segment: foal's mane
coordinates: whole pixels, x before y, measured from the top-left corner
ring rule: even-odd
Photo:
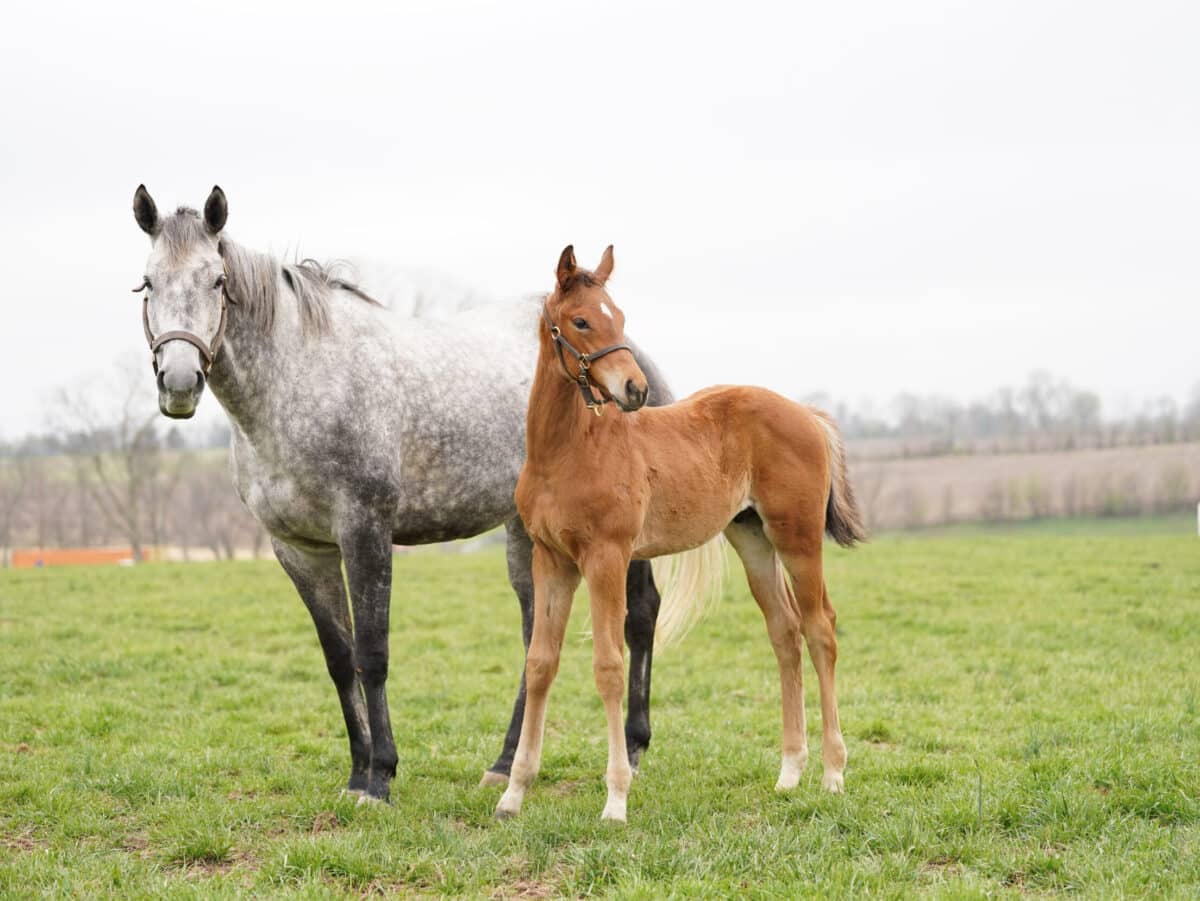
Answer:
[[[289,263],[270,255],[245,248],[225,237],[219,237],[218,252],[224,261],[230,302],[240,307],[266,333],[272,332],[279,293],[280,277],[295,298],[303,332],[307,334],[326,334],[329,329],[329,298],[334,291],[344,291],[371,305],[382,306],[353,283],[337,276],[343,265],[337,262],[323,264],[311,258]],[[180,260],[199,242],[211,240],[199,213],[192,208],[182,207],[164,221],[160,236],[172,261]]]

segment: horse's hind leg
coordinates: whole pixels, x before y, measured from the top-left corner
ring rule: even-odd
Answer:
[[[275,555],[292,580],[311,615],[326,659],[327,669],[337,689],[349,738],[352,762],[347,792],[359,794],[366,789],[371,756],[371,738],[362,689],[356,673],[352,627],[341,566],[342,558],[336,546],[323,551],[301,550],[273,538]]]
[[[822,570],[822,537],[818,526],[811,529],[812,534],[799,534],[787,527],[796,521],[782,518],[776,526],[767,519],[766,533],[774,545],[791,577],[804,637],[818,677],[822,712],[824,773],[822,784],[826,790],[837,793],[843,791],[846,748],[840,727],[834,675],[838,651],[835,633],[836,615],[829,601]]]
[[[751,591],[764,616],[770,640],[776,656],[780,675],[783,731],[782,762],[776,790],[786,790],[795,787],[806,764],[808,755],[802,669],[801,637],[803,629],[786,575],[772,545],[763,532],[761,520],[752,509],[739,515],[725,530],[725,535],[742,560]]]
[[[623,633],[630,650],[628,701],[629,705],[625,728],[626,742],[629,760],[633,773],[637,772],[640,756],[650,743],[651,733],[649,714],[652,663],[655,629],[661,598],[653,577],[649,561],[635,560],[629,565],[626,582],[627,609]]]
[[[520,602],[524,648],[527,656],[532,635],[534,615],[534,589],[532,571],[532,543],[519,517],[514,517],[506,524],[507,542],[507,564],[509,581]],[[495,762],[483,775],[479,786],[504,784],[508,779],[520,736],[526,700],[525,666],[523,664],[519,688],[500,755]]]

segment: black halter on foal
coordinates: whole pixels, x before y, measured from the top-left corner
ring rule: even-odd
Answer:
[[[590,374],[590,366],[593,361],[616,351],[625,350],[632,352],[631,348],[625,344],[612,345],[590,353],[583,353],[577,350],[562,334],[561,330],[552,321],[544,303],[543,314],[556,347],[560,364],[565,375],[577,384],[587,408],[600,417],[603,412],[603,405],[612,401],[611,397],[597,399],[593,392]],[[564,348],[574,357],[579,365],[579,373],[572,376],[565,362]]]

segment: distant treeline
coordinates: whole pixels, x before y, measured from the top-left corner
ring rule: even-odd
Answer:
[[[856,457],[882,459],[969,453],[1030,452],[1168,444],[1200,440],[1200,382],[1193,387],[1188,401],[1182,405],[1169,396],[1146,400],[1133,411],[1107,415],[1098,393],[1079,389],[1044,372],[1035,372],[1022,387],[1004,387],[979,400],[964,403],[943,396],[897,395],[884,410],[849,405],[823,393],[806,396],[803,400],[833,412]]]
[[[835,413],[849,442],[852,481],[872,528],[909,528],[951,522],[1073,516],[1133,515],[1193,510],[1200,491],[1200,384],[1183,406],[1165,398],[1146,403],[1125,418],[1105,417],[1099,397],[1038,372],[1021,388],[1000,389],[984,400],[964,404],[942,398],[899,394],[886,415],[849,408],[822,395],[804,398]],[[126,402],[101,415],[95,403],[64,394],[57,406],[60,426],[52,432],[0,444],[0,566],[12,547],[126,546],[139,559],[144,548],[170,546],[185,556],[198,548],[215,558],[268,550],[264,532],[243,507],[231,483],[224,452],[230,434],[224,425],[201,430],[166,427],[151,401],[136,394],[145,379],[132,378],[125,383]]]

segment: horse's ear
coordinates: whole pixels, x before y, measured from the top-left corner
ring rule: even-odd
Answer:
[[[604,251],[600,262],[593,274],[598,283],[603,286],[611,275],[613,268],[613,246],[609,245]]]
[[[133,203],[133,210],[135,219],[142,230],[152,237],[156,236],[160,228],[160,223],[156,205],[151,196],[144,185],[139,185],[135,192]]]
[[[560,287],[564,285],[569,278],[576,272],[576,259],[574,254],[573,245],[568,245],[561,253],[557,266],[557,280]]]
[[[204,220],[207,231],[213,235],[218,234],[223,228],[227,220],[228,210],[226,197],[222,189],[218,186],[214,186],[204,205]]]

